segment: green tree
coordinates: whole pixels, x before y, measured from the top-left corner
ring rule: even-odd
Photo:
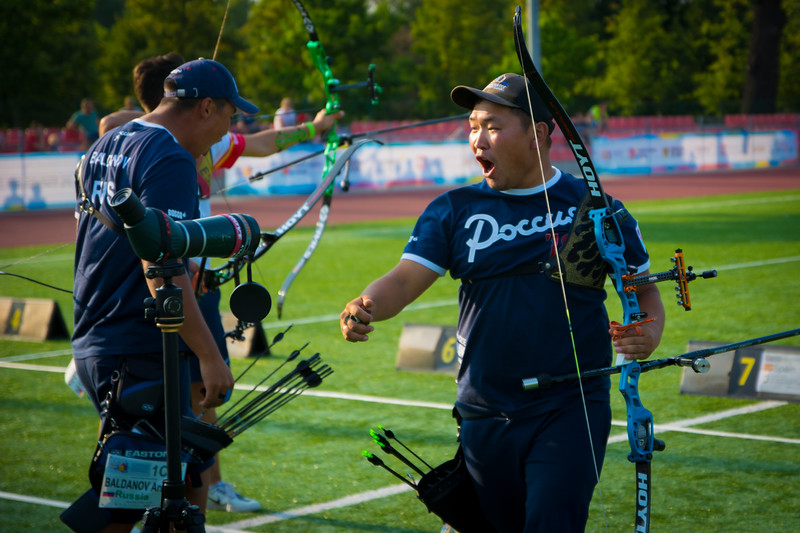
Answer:
[[[0,0],[0,32],[3,36],[4,83],[0,87],[0,126],[24,127],[33,119],[48,125],[62,125],[84,96],[93,98],[101,112],[116,110],[131,91],[131,70],[144,57],[175,50],[188,59],[214,56],[233,71],[244,95],[271,113],[283,96],[292,96],[298,108],[318,109],[323,103],[322,84],[304,49],[308,36],[290,0],[230,0],[143,0]],[[543,76],[568,112],[577,113],[598,100],[608,100],[612,114],[701,113],[720,114],[738,112],[746,95],[745,86],[755,7],[766,2],[785,11],[784,31],[767,35],[756,48],[773,51],[761,56],[777,61],[770,67],[772,88],[768,98],[779,111],[800,111],[800,0],[539,0]],[[457,84],[482,86],[501,72],[520,72],[511,32],[512,15],[519,0],[304,0],[341,84],[365,80],[369,64],[377,64],[376,79],[384,89],[379,106],[370,106],[368,93],[361,88],[339,95],[349,120],[430,118],[458,113],[447,94]],[[220,27],[227,8],[227,17],[219,45]]]
[[[698,37],[707,50],[708,55],[706,68],[694,72],[692,76],[696,84],[694,96],[707,113],[718,114],[737,112],[741,98],[745,69],[745,63],[752,13],[749,0],[712,0],[713,14],[705,19],[700,26]]]
[[[295,108],[305,108],[308,112],[321,108],[325,100],[321,75],[313,66],[306,46],[309,36],[295,7],[286,0],[262,0],[252,6],[249,20],[241,29],[241,37],[246,47],[238,51],[236,62],[242,90],[265,110],[277,108],[282,97],[290,96],[295,104]],[[388,13],[383,2],[368,2],[364,0],[339,0],[335,3],[318,1],[304,3],[315,26],[317,35],[330,61],[332,71],[342,85],[366,80],[369,64],[378,63],[378,79],[386,65],[379,62],[385,40],[384,25],[376,14]],[[339,94],[342,107],[351,118],[364,114],[369,96],[365,89],[355,89]]]
[[[624,0],[619,11],[608,20],[607,28],[610,38],[603,42],[598,57],[606,68],[597,82],[595,93],[599,98],[607,99],[611,112],[625,115],[670,112],[687,112],[685,104],[690,101],[692,85],[687,79],[695,65],[692,55],[693,47],[688,38],[675,38],[683,32],[691,35],[691,30],[686,29],[687,20],[679,13],[669,13],[664,6],[650,0]]]
[[[96,98],[95,55],[98,48],[93,17],[94,0],[5,0],[0,3],[0,33],[4,43],[0,52],[0,62],[3,66],[2,82],[0,86],[0,125],[7,127],[26,127],[33,119],[47,125],[64,125],[83,97]]]
[[[781,43],[780,62],[780,75],[777,102],[777,110],[783,112],[800,111],[800,63],[797,59],[800,55],[800,0],[782,0],[786,12],[787,24],[784,30]]]
[[[376,78],[382,88],[379,105],[369,108],[369,117],[387,119],[391,118],[419,118],[416,113],[411,117],[409,113],[419,99],[415,73],[419,59],[411,52],[413,41],[411,34],[411,23],[421,0],[383,0],[375,3],[374,10],[371,14],[376,26],[374,31],[375,39],[373,62],[377,65]]]
[[[102,33],[103,53],[98,62],[102,92],[98,98],[107,110],[114,110],[120,106],[125,95],[132,95],[132,70],[137,62],[147,57],[174,51],[189,60],[199,57],[212,58],[227,2],[223,0],[193,2],[186,0],[127,0],[122,14],[107,31]],[[230,58],[221,53],[216,59],[230,67]]]
[[[540,21],[542,40],[542,74],[546,82],[566,111],[572,115],[585,112],[598,99],[595,95],[595,88],[591,80],[600,73],[600,63],[594,59],[599,46],[599,33],[580,29],[583,25],[570,23],[570,17],[562,17],[562,10],[542,6]]]
[[[454,113],[456,109],[448,97],[453,86],[462,84],[483,87],[492,78],[509,70],[510,58],[514,58],[511,24],[516,1],[486,2],[482,0],[423,0],[415,13],[411,28],[413,42],[411,50],[416,60],[416,70],[408,74],[417,83],[419,98],[416,108],[418,116],[440,116]]]

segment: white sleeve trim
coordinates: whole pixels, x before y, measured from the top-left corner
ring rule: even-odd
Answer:
[[[417,263],[430,269],[436,273],[440,276],[444,276],[447,270],[426,259],[420,256],[414,254],[406,253],[402,253],[401,259],[409,260]]]

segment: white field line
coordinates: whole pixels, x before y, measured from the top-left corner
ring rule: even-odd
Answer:
[[[698,211],[724,207],[733,207],[790,202],[795,202],[800,199],[800,196],[793,194],[780,194],[756,199],[749,199],[713,200],[703,203],[688,203],[681,205],[664,205],[640,206],[635,209],[635,213],[637,216],[643,213],[650,214],[664,212],[672,212],[684,210]]]
[[[758,403],[738,408],[731,409],[697,417],[664,424],[654,424],[654,434],[658,434],[671,431],[747,439],[800,444],[800,439],[786,439],[788,438],[735,433],[719,432],[710,430],[692,429],[690,426],[712,422],[736,416],[754,413],[786,405],[785,401],[763,401]],[[628,441],[627,432],[609,437],[608,444]],[[626,421],[612,421],[613,426],[627,427]]]
[[[4,368],[26,370],[49,372],[60,373],[64,373],[66,369],[66,366],[62,367],[49,366],[32,364],[0,361],[0,368]]]
[[[408,485],[400,484],[346,496],[336,500],[310,505],[218,526],[207,524],[206,529],[210,533],[248,533],[244,528],[251,528],[349,506],[413,490]],[[738,438],[794,444],[800,444],[800,439],[794,439],[694,429],[688,426],[716,421],[737,416],[754,413],[786,405],[788,402],[774,401],[766,401],[751,405],[655,426],[655,432],[679,431],[728,438]],[[0,492],[0,499],[4,499],[53,507],[64,508],[68,507],[69,503],[4,492]],[[350,401],[362,401],[392,403],[399,401],[370,396],[333,393],[322,393],[318,391],[306,391],[305,395],[314,392],[313,396],[334,398]],[[398,405],[408,405],[416,407],[445,408],[450,409],[449,405],[427,402],[409,402],[400,399]],[[627,441],[627,434],[610,437],[609,444]],[[612,421],[614,426],[626,426],[624,421]]]
[[[23,503],[28,503],[66,509],[70,504],[70,503],[47,499],[22,495],[1,491],[0,492],[0,499],[15,501]]]
[[[51,357],[55,357],[63,355],[72,355],[72,349],[66,349],[64,350],[60,350],[17,355],[0,358],[0,362],[12,362],[36,359],[42,359]]]
[[[411,486],[404,484],[399,484],[379,489],[365,492],[318,504],[310,505],[294,509],[239,521],[226,524],[221,527],[207,526],[207,532],[233,533],[240,533],[243,528],[250,528],[308,515],[358,504],[377,499],[411,491]]]

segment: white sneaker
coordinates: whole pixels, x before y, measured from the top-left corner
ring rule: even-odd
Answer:
[[[208,500],[208,509],[221,510],[229,512],[253,512],[261,510],[260,504],[255,500],[245,497],[236,491],[233,484],[227,482],[221,481],[209,487]]]

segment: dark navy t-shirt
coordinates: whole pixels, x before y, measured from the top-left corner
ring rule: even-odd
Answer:
[[[420,263],[443,275],[448,271],[453,278],[461,280],[457,342],[461,365],[458,377],[457,405],[477,413],[527,416],[554,408],[568,396],[579,394],[577,381],[564,382],[543,390],[523,390],[521,380],[547,374],[555,376],[576,372],[576,367],[560,284],[534,268],[541,263],[553,262],[554,251],[542,185],[531,189],[499,192],[492,189],[484,182],[448,191],[431,202],[419,219],[402,257]],[[601,288],[567,284],[567,299],[581,371],[610,365],[611,355],[608,318],[604,305],[606,292]],[[573,220],[587,195],[585,181],[556,170],[556,175],[546,184],[560,253],[570,232]],[[649,268],[649,259],[634,219],[629,216],[621,222],[627,264],[640,272]],[[610,381],[607,377],[583,381],[587,398],[607,399]],[[625,208],[614,199],[612,208],[615,212]],[[601,276],[605,277],[605,264],[600,260]]]
[[[162,335],[154,320],[145,318],[143,300],[150,296],[140,259],[134,253],[125,234],[111,230],[94,216],[84,213],[78,216],[78,232],[74,270],[74,330],[72,341],[74,358],[110,354],[162,354]],[[108,203],[117,190],[130,187],[145,206],[163,211],[176,221],[198,217],[196,166],[191,154],[179,144],[169,131],[158,125],[136,120],[106,134],[89,148],[81,164],[83,186],[94,207],[121,229],[122,223]]]

